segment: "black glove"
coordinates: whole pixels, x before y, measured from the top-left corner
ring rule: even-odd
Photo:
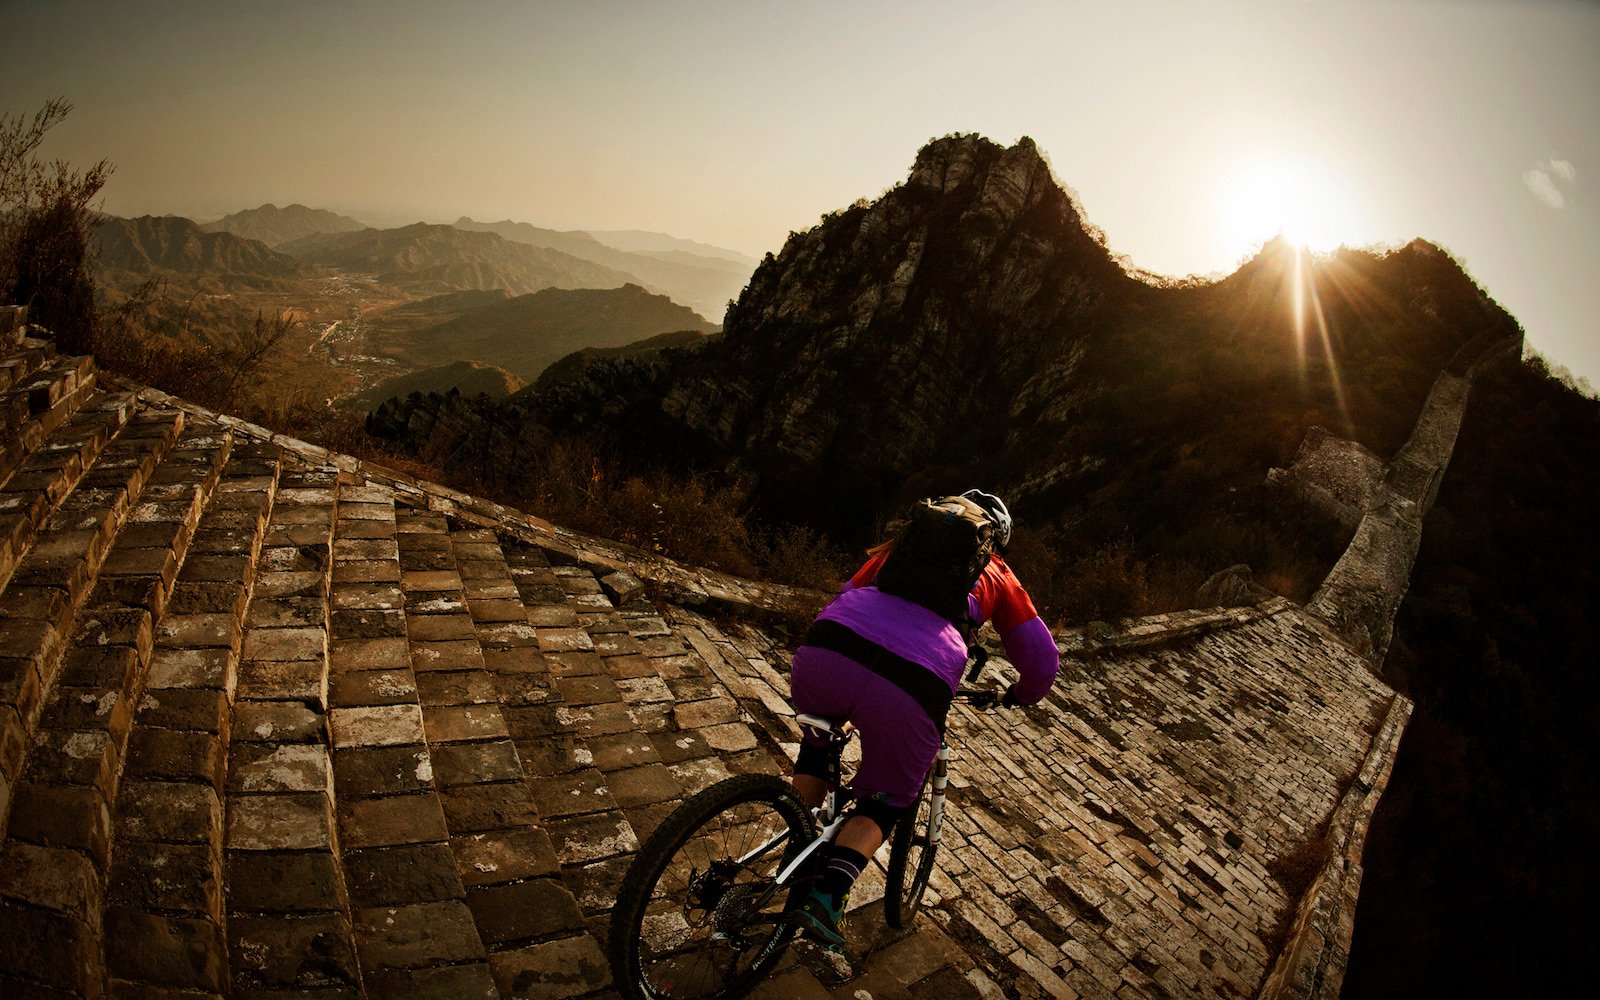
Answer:
[[[1017,708],[1022,705],[1017,695],[1017,685],[1014,683],[1007,688],[1001,700],[1002,707],[1007,708]]]

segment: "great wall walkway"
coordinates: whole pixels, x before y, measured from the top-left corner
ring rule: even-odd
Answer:
[[[17,328],[0,335],[0,989],[5,997],[600,997],[611,995],[603,948],[607,910],[634,848],[683,797],[734,772],[782,773],[796,733],[786,705],[788,636],[772,611],[783,593],[573,535],[536,518],[306,445],[142,388],[108,385],[87,358],[64,358]],[[952,817],[926,912],[913,933],[891,934],[878,915],[881,874],[870,870],[854,896],[849,961],[796,947],[758,997],[1303,997],[1336,995],[1353,910],[1365,824],[1383,787],[1409,707],[1319,621],[1285,600],[1254,607],[1193,612],[1062,636],[1065,675],[1045,704],[1022,712],[955,712]]]

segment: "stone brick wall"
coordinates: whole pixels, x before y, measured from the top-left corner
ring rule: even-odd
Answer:
[[[727,577],[590,537],[100,375],[89,358],[62,358],[18,328],[0,355],[0,851],[0,994],[8,996],[608,996],[604,943],[610,902],[637,846],[683,798],[732,773],[783,773],[798,738],[788,704],[789,622],[824,596]],[[882,854],[852,895],[850,958],[836,962],[803,948],[757,996],[904,996],[1331,997],[1338,991],[1367,820],[1385,782],[1407,706],[1318,618],[1280,598],[1252,607],[1204,609],[1060,634],[1064,674],[1043,704],[1020,712],[955,711],[951,727],[954,772],[948,821],[924,920],[910,933],[890,933],[881,920]],[[1318,867],[1304,883],[1283,872],[1311,848]],[[1004,684],[1011,668],[997,656],[992,677]]]

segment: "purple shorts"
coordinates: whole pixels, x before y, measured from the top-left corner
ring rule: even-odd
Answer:
[[[904,807],[913,804],[941,746],[939,727],[910,695],[888,680],[837,652],[801,645],[793,656],[790,681],[793,707],[798,712],[851,721],[859,731],[862,759],[850,787],[855,799],[883,795],[891,807]]]

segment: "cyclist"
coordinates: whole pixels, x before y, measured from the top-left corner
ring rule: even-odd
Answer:
[[[914,803],[940,747],[947,712],[969,655],[962,627],[924,606],[879,590],[874,584],[892,546],[879,546],[817,618],[792,658],[791,695],[795,711],[851,721],[861,736],[861,760],[850,789],[857,810],[828,849],[818,880],[795,914],[802,933],[832,950],[842,947],[843,912],[848,892],[867,862]],[[971,628],[991,620],[1021,678],[1007,689],[1002,703],[1009,707],[1032,704],[1045,697],[1059,670],[1059,653],[1051,633],[1039,617],[1030,598],[1002,557],[1012,532],[1012,518],[1000,498],[975,489],[961,495],[981,507],[994,527],[995,552],[966,599]],[[810,807],[820,806],[827,792],[825,747],[805,740],[801,745],[792,781],[797,795]]]

